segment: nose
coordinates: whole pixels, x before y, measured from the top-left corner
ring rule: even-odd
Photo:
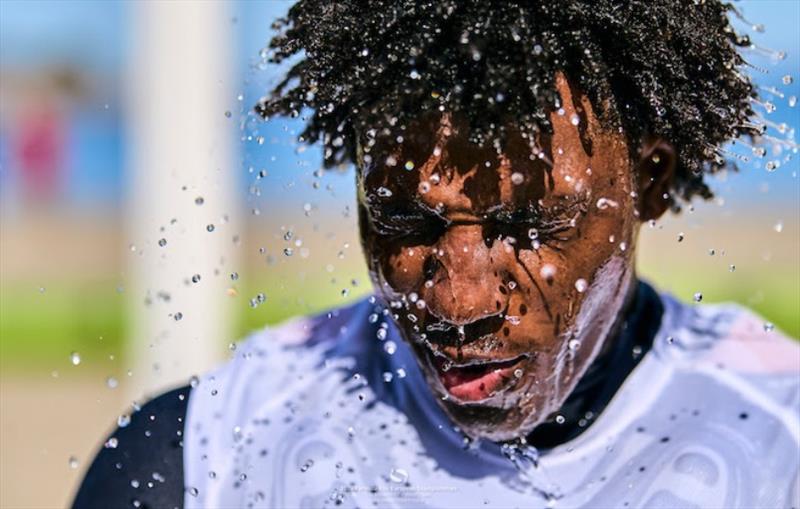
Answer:
[[[500,314],[506,310],[508,303],[508,292],[504,288],[502,261],[493,255],[492,250],[484,244],[482,227],[477,224],[451,226],[435,245],[429,258],[426,262],[426,279],[433,281],[433,286],[425,287],[422,293],[429,312],[438,319],[457,325],[465,325],[482,319]]]

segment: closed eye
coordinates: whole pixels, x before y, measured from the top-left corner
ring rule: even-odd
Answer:
[[[375,232],[380,235],[392,238],[404,238],[417,241],[421,244],[429,244],[436,240],[444,231],[447,223],[440,217],[422,210],[392,207],[384,207],[370,210],[370,222]]]
[[[512,236],[523,242],[534,240],[545,242],[550,239],[561,240],[568,240],[561,235],[575,227],[584,213],[588,210],[588,200],[578,197],[553,206],[545,207],[537,204],[524,209],[517,209],[509,211],[502,211],[496,214],[492,236]]]

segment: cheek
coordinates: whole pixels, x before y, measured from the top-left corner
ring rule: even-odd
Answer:
[[[371,258],[372,270],[390,287],[384,289],[399,293],[408,293],[419,290],[424,281],[424,263],[430,253],[431,248],[422,246],[401,246],[382,251],[374,254]]]
[[[587,300],[594,299],[598,305],[588,305],[592,310],[590,314],[596,317],[598,311],[612,313],[617,312],[612,302],[625,280],[626,271],[633,266],[633,229],[636,223],[631,211],[625,202],[619,201],[619,208],[598,210],[594,204],[569,240],[554,246],[543,244],[538,252],[524,251],[519,254],[520,267],[524,269],[522,280],[531,281],[530,292],[526,291],[521,303],[511,307],[514,313],[525,304],[528,316],[522,318],[537,329],[538,337],[561,344],[559,339],[565,333],[573,334],[575,328],[584,329],[587,323],[581,323],[581,317],[586,317]],[[548,283],[546,276],[550,272],[554,273]]]

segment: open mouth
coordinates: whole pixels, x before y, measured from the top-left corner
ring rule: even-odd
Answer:
[[[507,360],[474,362],[464,365],[448,365],[448,361],[439,355],[431,355],[433,364],[444,387],[450,395],[464,402],[474,402],[487,399],[508,386],[513,381],[517,379],[521,373],[518,369],[525,357],[524,355]]]

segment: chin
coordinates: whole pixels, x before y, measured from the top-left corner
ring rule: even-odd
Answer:
[[[529,434],[544,417],[540,417],[532,408],[523,407],[505,408],[500,408],[477,404],[462,404],[447,400],[440,400],[444,410],[459,427],[463,433],[473,439],[484,439],[497,442],[514,440]]]
[[[528,387],[534,386],[533,377],[529,375],[518,379],[508,374],[508,370],[523,369],[532,369],[531,362],[526,358],[508,367],[502,368],[487,376],[492,381],[500,379],[498,390],[488,394],[483,394],[478,382],[472,381],[447,389],[443,383],[441,371],[426,350],[416,349],[416,358],[421,368],[425,378],[439,405],[464,434],[473,439],[484,439],[498,442],[513,440],[527,435],[548,416],[536,409],[545,409],[547,399],[543,393],[532,394]],[[504,380],[510,376],[511,380]]]

